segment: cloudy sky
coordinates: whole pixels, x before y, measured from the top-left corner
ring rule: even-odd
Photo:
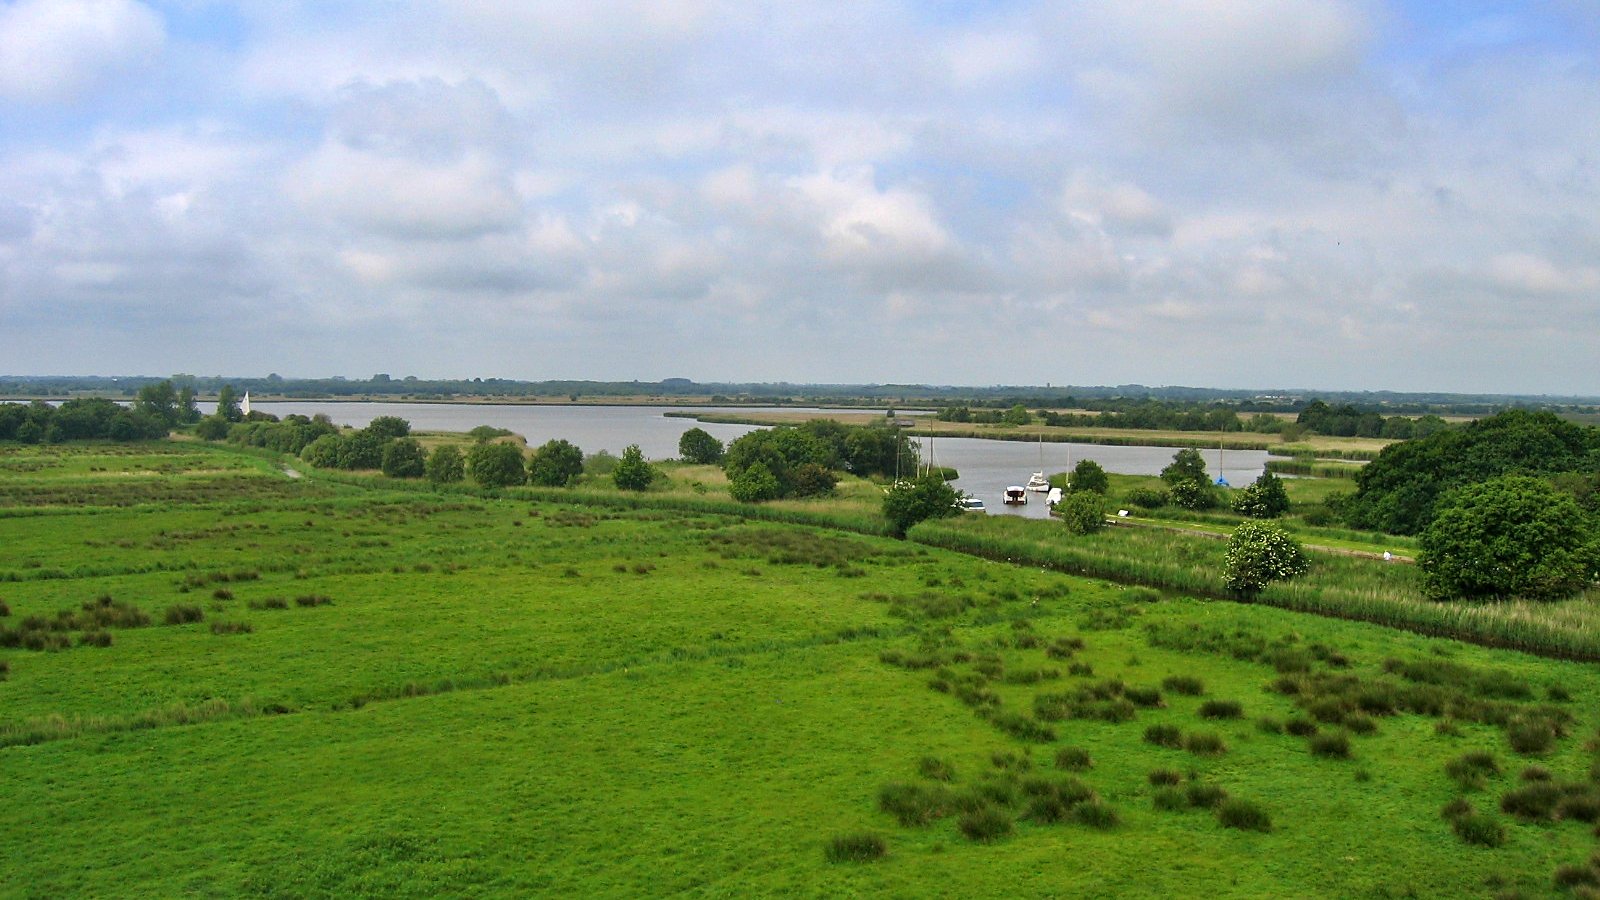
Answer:
[[[198,374],[729,380],[970,384],[1121,383],[1600,394],[1600,5],[1588,0],[1513,3],[1161,0],[835,3],[419,0],[342,4],[127,0],[0,0],[0,374]]]

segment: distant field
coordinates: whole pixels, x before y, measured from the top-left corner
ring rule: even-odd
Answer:
[[[286,477],[278,461],[197,444],[0,449],[0,635],[59,635],[66,647],[0,646],[1,896],[345,895],[1104,896],[1563,896],[1554,879],[1589,872],[1600,793],[1600,669],[1263,606],[1204,600],[831,529],[758,521],[687,504],[722,500],[716,469],[678,467],[674,492],[650,496],[684,508],[626,508],[584,493],[495,498],[370,478]],[[873,487],[856,485],[842,499],[787,508],[796,514],[858,516]],[[868,851],[882,841],[882,859],[830,862],[829,842],[849,836]]]

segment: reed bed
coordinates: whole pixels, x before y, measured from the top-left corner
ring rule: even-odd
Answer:
[[[1082,540],[1058,531],[1025,530],[1009,522],[969,522],[964,520],[925,522],[913,528],[907,538],[926,545],[989,558],[1126,583],[1149,585],[1206,597],[1241,600],[1325,616],[1370,622],[1388,627],[1557,658],[1600,661],[1600,606],[1591,594],[1559,604],[1434,602],[1421,596],[1414,568],[1349,557],[1318,554],[1309,576],[1292,582],[1273,584],[1254,597],[1240,598],[1226,590],[1222,577],[1223,548],[1220,542],[1171,532],[1120,530]]]

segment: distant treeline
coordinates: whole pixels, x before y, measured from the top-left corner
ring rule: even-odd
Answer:
[[[1600,404],[1600,398],[1522,395],[1310,391],[1297,389],[1237,390],[1129,384],[1113,386],[965,386],[906,384],[699,383],[678,377],[653,382],[564,380],[528,381],[496,378],[428,379],[379,373],[369,378],[287,378],[274,374],[261,378],[179,375],[168,378],[141,376],[0,376],[0,396],[54,398],[93,395],[131,398],[145,385],[169,380],[177,389],[214,396],[226,385],[261,396],[313,399],[370,398],[423,400],[564,398],[570,401],[638,397],[668,400],[680,398],[731,404],[767,405],[956,406],[1003,410],[1020,403],[1028,409],[1074,409],[1131,414],[1136,407],[1151,401],[1189,406],[1220,405],[1243,414],[1299,412],[1315,397],[1334,405],[1348,404],[1387,416],[1437,414],[1480,416],[1511,408],[1541,409],[1559,413],[1593,413]]]
[[[1214,403],[1175,401],[1113,399],[1083,402],[1082,408],[1101,411],[1082,413],[1059,413],[1045,408],[1031,414],[1020,402],[1006,409],[959,406],[942,407],[934,418],[943,421],[994,424],[1024,425],[1037,421],[1049,426],[1156,430],[1282,433],[1294,440],[1307,433],[1334,436],[1355,436],[1403,440],[1427,436],[1449,428],[1449,423],[1432,413],[1414,419],[1403,415],[1384,416],[1381,412],[1348,404],[1333,406],[1318,398],[1303,406],[1293,421],[1268,412],[1257,412],[1247,418],[1241,415],[1240,407]]]

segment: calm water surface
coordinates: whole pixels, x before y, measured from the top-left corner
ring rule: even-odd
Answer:
[[[567,439],[589,454],[601,450],[619,455],[626,446],[637,442],[648,459],[676,458],[679,439],[684,431],[698,426],[725,443],[753,430],[755,426],[706,423],[663,415],[668,411],[730,412],[727,408],[632,406],[560,406],[302,401],[251,402],[253,409],[279,416],[327,414],[336,423],[362,428],[377,416],[392,415],[407,419],[415,430],[463,432],[482,424],[509,429],[525,437],[532,448],[552,439]],[[1042,494],[1029,493],[1029,503],[1021,507],[1005,507],[1001,503],[1006,486],[1024,484],[1032,471],[1051,473],[1068,470],[1080,460],[1091,459],[1113,474],[1156,475],[1176,454],[1176,448],[1054,443],[1039,444],[966,438],[922,439],[922,455],[937,464],[956,468],[961,476],[953,486],[983,500],[990,513],[1044,518],[1047,514]],[[1234,486],[1248,484],[1262,473],[1267,455],[1264,451],[1231,450],[1222,455],[1222,472]],[[1214,478],[1218,469],[1218,451],[1203,451],[1209,474]],[[732,412],[806,411],[796,407],[776,407],[768,409],[743,408]]]

